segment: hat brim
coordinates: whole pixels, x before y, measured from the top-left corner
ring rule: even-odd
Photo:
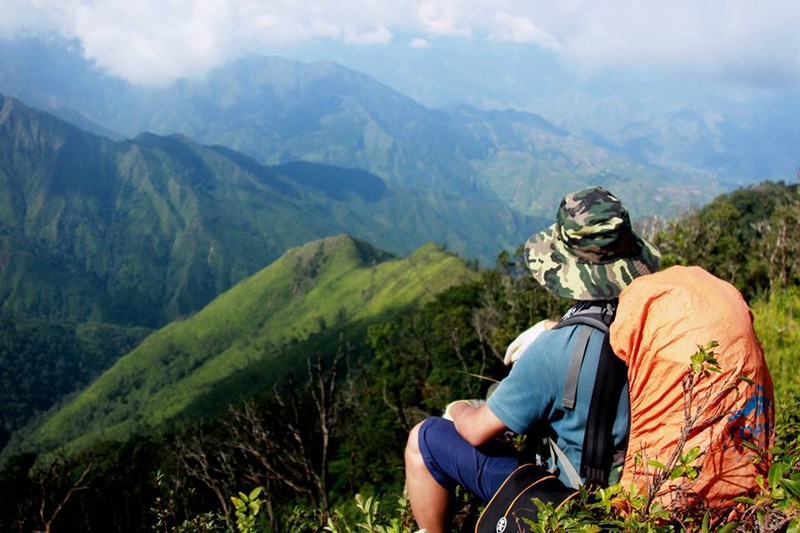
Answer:
[[[525,244],[525,260],[534,278],[549,291],[559,296],[576,300],[602,300],[615,299],[637,277],[658,271],[661,257],[657,248],[635,233],[631,234],[633,238],[630,255],[601,262],[589,261],[574,254],[557,236],[555,223],[548,228],[532,236]]]

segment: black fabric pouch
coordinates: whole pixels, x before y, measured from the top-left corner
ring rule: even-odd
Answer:
[[[557,506],[577,494],[577,490],[567,486],[556,477],[539,466],[532,464],[523,464],[510,474],[486,506],[475,527],[475,533],[518,533],[532,531],[525,521],[537,522],[538,511],[533,499],[551,503]]]

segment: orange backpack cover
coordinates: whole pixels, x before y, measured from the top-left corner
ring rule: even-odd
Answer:
[[[649,488],[655,468],[646,464],[652,459],[666,465],[678,443],[685,424],[682,381],[689,371],[691,355],[713,340],[720,344],[713,350],[721,371],[698,380],[693,391],[695,403],[707,402],[688,437],[683,453],[697,446],[702,452],[693,464],[700,467],[699,476],[691,482],[682,478],[666,482],[657,495],[664,505],[681,506],[700,498],[713,508],[731,505],[734,497],[753,493],[757,488],[755,481],[756,473],[764,474],[768,464],[753,464],[754,452],[743,445],[746,440],[767,451],[773,444],[773,388],[760,343],[752,326],[752,314],[737,288],[698,267],[675,266],[656,273],[638,278],[622,292],[615,320],[610,329],[611,344],[615,352],[628,366],[631,414],[630,438],[621,481],[625,487],[635,482],[641,494]],[[736,380],[740,375],[746,376],[750,381]],[[635,455],[644,460],[637,463]]]

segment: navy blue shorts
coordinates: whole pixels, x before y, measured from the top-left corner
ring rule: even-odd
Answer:
[[[437,482],[448,490],[458,484],[462,485],[474,494],[488,502],[505,480],[519,464],[519,458],[509,446],[484,446],[476,449],[458,433],[452,422],[440,417],[430,417],[422,423],[419,432],[419,447],[426,467]]]

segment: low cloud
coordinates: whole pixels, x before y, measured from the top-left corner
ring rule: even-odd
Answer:
[[[601,4],[586,2],[578,25],[567,37],[563,51],[564,57],[588,67],[602,68],[607,67],[661,68],[686,73],[705,73],[713,76],[744,79],[757,71],[796,76],[800,69],[800,34],[796,31],[800,18],[800,4],[793,1],[756,2],[712,0],[701,2],[682,0],[666,3],[640,3],[621,0],[612,0]]]
[[[391,31],[385,27],[380,27],[372,29],[348,29],[344,34],[344,42],[355,44],[386,44],[392,41],[393,35]]]
[[[472,33],[471,28],[463,24],[464,13],[462,4],[453,0],[429,0],[420,3],[417,7],[418,20],[422,25],[421,30],[432,35],[469,37]]]
[[[419,38],[412,38],[409,43],[412,48],[421,50],[424,49],[431,48],[432,44],[427,39]]]
[[[562,47],[557,39],[525,17],[512,15],[502,11],[495,14],[494,19],[494,24],[490,27],[488,36],[490,40],[503,41],[508,41],[523,44],[531,44],[540,45],[542,48],[557,51]]]
[[[0,24],[0,37],[41,32],[54,32],[81,42],[86,56],[113,75],[141,83],[160,83],[200,73],[248,52],[280,54],[281,47],[332,39],[345,45],[384,45],[402,36],[412,48],[427,49],[437,39],[468,39],[473,47],[485,40],[540,48],[558,55],[563,61],[588,69],[623,68],[667,71],[686,74],[699,73],[733,81],[775,83],[800,78],[800,4],[793,0],[766,0],[758,3],[741,0],[681,0],[640,3],[621,0],[594,2],[587,0],[398,0],[341,0],[337,2],[265,2],[258,0],[72,0],[8,0]]]

